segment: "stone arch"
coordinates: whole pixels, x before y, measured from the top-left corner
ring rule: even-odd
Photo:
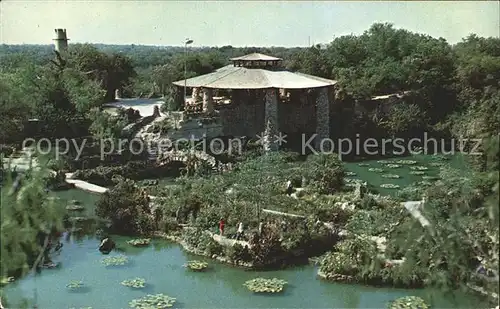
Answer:
[[[160,166],[167,164],[171,162],[181,162],[186,163],[194,157],[200,161],[198,162],[204,162],[213,168],[216,168],[217,163],[214,157],[202,151],[192,150],[190,151],[170,151],[161,153],[158,157],[157,160]]]

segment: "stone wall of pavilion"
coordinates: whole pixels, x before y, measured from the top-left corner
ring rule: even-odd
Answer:
[[[314,133],[316,128],[316,113],[315,98],[313,93],[310,93],[306,90],[297,90],[291,92],[290,101],[279,103],[278,114],[279,130],[288,134],[297,133]]]
[[[243,92],[247,90],[242,90],[241,93],[237,93],[233,98],[233,103],[226,106],[219,106],[217,107],[223,128],[223,134],[229,136],[250,136],[261,135],[264,130],[265,107],[263,99],[259,97],[256,99],[251,99]]]
[[[246,90],[234,91],[233,89],[232,103],[224,106],[217,106],[223,129],[223,135],[234,136],[250,136],[261,135],[265,128],[265,111],[264,92],[258,90],[253,93]],[[278,131],[287,134],[302,133],[311,134],[316,133],[317,127],[317,113],[316,100],[319,93],[317,89],[292,90],[290,94],[290,99],[285,102],[278,100]],[[328,95],[330,102],[330,106],[329,110],[330,118],[335,111],[332,107],[334,103],[334,96],[333,87],[330,87]],[[329,127],[334,127],[331,122]]]

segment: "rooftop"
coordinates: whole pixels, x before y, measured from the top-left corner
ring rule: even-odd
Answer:
[[[283,59],[258,53],[253,53],[244,56],[232,58],[229,60],[236,61],[240,60],[249,61],[278,61]]]
[[[274,68],[271,70],[265,68],[228,65],[217,70],[211,73],[187,79],[186,81],[182,80],[174,82],[173,84],[179,86],[211,88],[216,89],[263,89],[267,88],[288,89],[300,89],[325,87],[335,85],[337,81],[300,73],[296,73],[285,70]],[[245,56],[231,59],[238,61],[256,61],[260,60],[265,61],[276,61],[281,60],[280,58],[254,53]]]

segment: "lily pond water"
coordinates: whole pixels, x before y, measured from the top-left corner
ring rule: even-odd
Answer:
[[[58,268],[43,270],[37,277],[29,276],[7,285],[4,290],[13,309],[24,300],[28,300],[32,305],[36,295],[36,302],[39,309],[64,309],[73,308],[114,309],[129,308],[129,302],[149,294],[164,294],[176,298],[175,308],[386,308],[388,302],[402,296],[413,295],[422,297],[435,308],[488,308],[479,303],[477,299],[462,294],[446,295],[431,289],[412,290],[370,287],[360,285],[331,283],[317,279],[316,275],[317,267],[310,265],[296,267],[283,270],[261,272],[249,271],[224,265],[217,262],[187,254],[179,245],[160,240],[154,240],[149,247],[138,248],[127,244],[128,237],[113,237],[117,243],[117,249],[107,256],[102,255],[98,250],[99,240],[94,236],[70,237],[63,239],[64,247],[54,261],[61,263]],[[393,183],[403,187],[415,181],[421,181],[421,176],[411,175],[408,166],[397,168],[383,173],[371,172],[368,168],[383,168],[388,163],[373,161],[362,162],[370,165],[362,166],[357,163],[346,163],[347,170],[358,174],[353,176],[369,182],[377,187],[384,183]],[[288,283],[283,292],[275,295],[261,295],[250,292],[243,284],[247,281],[258,277],[283,279]],[[85,206],[85,210],[77,216],[93,216],[98,195],[74,189],[55,193],[65,201],[78,200]],[[123,266],[107,267],[101,262],[104,257],[126,255],[130,262]],[[209,262],[209,269],[203,272],[194,272],[187,270],[183,265],[194,259]],[[122,286],[121,281],[143,277],[146,283],[144,288],[138,289]],[[427,166],[434,159],[422,157],[412,157],[421,166]],[[68,289],[67,284],[78,281],[82,282],[84,287],[74,290]],[[398,174],[403,178],[391,179],[380,177],[385,173]],[[448,163],[461,165],[463,160],[454,158]],[[437,175],[439,166],[433,170],[429,169],[427,175]],[[381,194],[388,194],[394,191],[381,189]]]
[[[200,259],[184,252],[180,246],[162,241],[155,241],[147,248],[136,248],[126,244],[125,239],[117,239],[120,252],[113,252],[109,256],[124,254],[130,261],[126,266],[107,267],[101,262],[104,257],[97,249],[99,243],[97,239],[87,238],[65,242],[61,253],[56,260],[61,262],[61,266],[56,269],[44,270],[36,279],[28,277],[12,284],[6,288],[10,303],[24,298],[33,299],[36,289],[38,308],[49,309],[61,309],[91,307],[95,309],[113,309],[128,308],[129,301],[151,294],[161,293],[177,298],[176,308],[385,308],[388,302],[396,298],[407,295],[421,296],[438,308],[477,308],[478,303],[472,299],[460,296],[456,299],[445,297],[431,290],[410,290],[368,287],[359,285],[338,284],[325,282],[316,278],[316,268],[312,266],[297,267],[285,270],[262,272],[247,271],[219,264],[210,260],[208,270],[203,272],[191,272],[183,266],[189,260]],[[257,277],[279,278],[289,282],[283,292],[276,295],[258,295],[251,292],[242,284]],[[122,281],[140,277],[147,281],[144,289],[135,289],[121,285]],[[76,290],[70,290],[65,286],[73,281],[82,281],[83,287]]]

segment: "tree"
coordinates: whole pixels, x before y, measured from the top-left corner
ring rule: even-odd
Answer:
[[[144,234],[148,234],[154,231],[154,221],[151,215],[148,196],[143,191],[136,187],[133,181],[127,180],[123,180],[110,190],[103,193],[96,205],[96,214],[100,217],[111,221],[111,228],[114,232],[125,235]]]
[[[2,276],[19,276],[28,272],[35,262],[39,263],[41,255],[47,248],[47,237],[55,230],[62,230],[64,207],[57,199],[50,198],[45,190],[46,184],[44,179],[48,170],[43,168],[38,171],[30,170],[27,174],[18,176],[18,180],[14,181],[10,177],[4,178],[4,184],[2,190],[0,207],[2,213],[0,251],[1,255],[0,264],[0,271]]]
[[[105,98],[106,102],[114,101],[115,90],[123,87],[129,84],[136,75],[131,59],[121,54],[113,54],[109,55],[100,51],[96,48],[88,44],[77,44],[71,46],[69,50],[68,66],[75,69],[80,72],[86,74],[101,85],[102,89],[106,91]]]

